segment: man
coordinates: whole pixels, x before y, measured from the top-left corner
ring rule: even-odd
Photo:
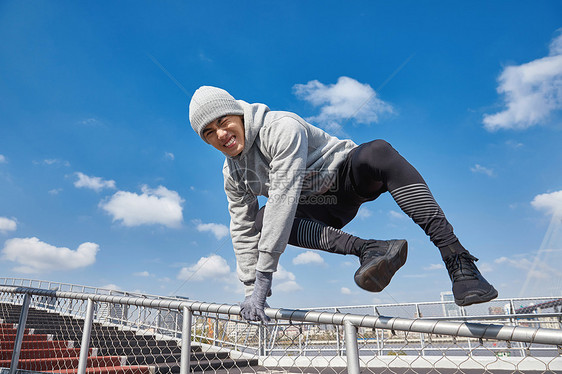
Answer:
[[[381,193],[389,192],[404,212],[423,229],[440,252],[449,274],[456,303],[463,306],[485,302],[497,297],[497,291],[481,275],[474,263],[476,259],[461,245],[453,230],[420,174],[395,150],[383,140],[377,140],[357,146],[350,140],[341,140],[308,123],[294,113],[270,110],[265,104],[251,104],[235,99],[226,91],[216,87],[202,86],[195,92],[190,102],[189,113],[191,125],[203,140],[222,152],[226,157],[223,169],[224,182],[231,218],[230,230],[237,261],[238,276],[245,285],[246,297],[241,304],[241,314],[245,319],[265,322],[269,319],[265,314],[266,299],[271,293],[272,274],[276,271],[279,259],[287,244],[341,254],[358,256],[361,264],[354,277],[358,286],[368,291],[379,292],[387,286],[395,272],[406,262],[407,242],[403,240],[365,240],[339,230],[353,219],[362,203],[376,199]],[[260,210],[257,199],[259,195],[268,197],[267,203]]]

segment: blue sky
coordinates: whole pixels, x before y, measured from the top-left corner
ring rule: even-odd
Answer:
[[[0,1],[0,273],[4,277],[32,278],[168,295],[178,294],[199,300],[235,303],[244,297],[234,274],[235,261],[227,230],[229,220],[221,175],[223,156],[195,135],[188,123],[189,96],[201,85],[220,86],[244,101],[266,103],[273,110],[291,110],[334,134],[360,143],[379,138],[387,140],[420,170],[465,246],[480,258],[479,267],[504,297],[561,295],[562,233],[562,33],[562,6],[558,1],[390,2],[383,1],[233,2],[132,2]],[[451,287],[438,253],[420,229],[404,216],[388,195],[364,206],[347,230],[364,238],[408,238],[410,245],[409,259],[386,290],[376,295],[362,291],[353,282],[357,259],[288,247],[282,257],[270,304],[277,307],[343,305],[436,300]]]

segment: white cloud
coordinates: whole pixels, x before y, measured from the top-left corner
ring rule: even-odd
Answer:
[[[324,259],[316,252],[311,251],[307,251],[302,253],[301,253],[294,258],[293,257],[292,263],[295,265],[312,264],[316,264],[321,265],[325,264]]]
[[[3,163],[7,163],[7,160],[5,156],[1,154],[0,155],[0,164]]]
[[[524,274],[526,273],[528,278],[549,279],[553,277],[557,277],[559,273],[556,269],[554,269],[545,263],[538,262],[534,264],[533,262],[526,258],[514,257],[515,258],[501,257],[494,261],[494,263],[502,265],[507,266],[520,270]],[[531,269],[535,269],[532,272]]]
[[[491,177],[494,176],[494,170],[483,166],[478,164],[475,164],[475,166],[470,168],[470,170],[474,173],[479,173],[484,174]]]
[[[286,293],[298,291],[303,288],[296,282],[296,276],[291,272],[286,270],[283,266],[279,265],[277,271],[273,275],[274,279],[273,286],[273,290],[276,292],[286,292]]]
[[[183,201],[177,192],[169,190],[161,185],[156,189],[151,189],[146,186],[142,186],[142,195],[125,191],[117,191],[110,199],[100,202],[99,206],[113,216],[113,221],[122,221],[123,225],[130,227],[135,226],[155,224],[159,224],[170,227],[179,227],[183,219],[182,208]]]
[[[141,272],[137,272],[133,273],[134,276],[143,277],[149,277],[150,275],[151,274],[147,271],[143,271]]]
[[[415,278],[413,279],[427,278],[428,276],[428,274],[426,273],[419,273],[415,274],[406,274],[402,276],[405,278]]]
[[[175,158],[174,154],[170,152],[165,152],[165,158],[169,159],[173,161]]]
[[[61,192],[62,192],[63,189],[61,188],[55,188],[57,189],[52,189],[47,192],[51,195],[57,195]]]
[[[33,161],[34,164],[39,165],[46,165],[50,166],[57,165],[61,165],[67,167],[71,166],[69,165],[71,164],[67,161],[59,159],[45,159],[42,161]]]
[[[531,203],[532,206],[537,209],[544,210],[549,214],[558,216],[562,216],[562,190],[554,192],[542,194],[535,196]]]
[[[404,214],[404,213],[392,210],[388,212],[388,215],[393,219],[406,219],[409,217]]]
[[[491,273],[494,269],[492,265],[492,264],[484,262],[485,263],[480,263],[478,266],[482,274],[483,273]]]
[[[117,291],[122,291],[122,288],[114,284],[110,283],[111,284],[107,284],[101,287],[100,288],[108,290]]]
[[[283,266],[279,265],[277,270],[274,274],[273,276],[276,281],[281,281],[288,280],[293,281],[296,279],[295,275],[291,272],[287,271]]]
[[[11,231],[15,231],[17,228],[17,224],[16,220],[5,217],[0,217],[0,232],[2,233],[6,233]]]
[[[365,124],[376,123],[380,115],[393,112],[392,106],[378,98],[376,92],[370,85],[361,83],[354,79],[343,76],[338,79],[337,83],[326,85],[316,80],[310,81],[305,84],[298,84],[294,85],[293,90],[296,96],[310,103],[316,107],[320,107],[320,113],[316,116],[308,118],[311,122],[316,122],[326,128],[341,129],[342,123],[352,118],[356,123]]]
[[[213,254],[208,257],[201,257],[197,263],[188,267],[183,267],[177,275],[178,280],[194,281],[217,280],[223,280],[228,279],[232,276],[230,268],[225,259],[218,255]]]
[[[372,300],[372,304],[381,304],[383,302],[382,299],[377,297],[373,297]]]
[[[74,182],[74,186],[78,188],[85,188],[92,189],[98,192],[105,188],[112,189],[116,188],[114,180],[104,180],[99,177],[91,177],[84,174],[80,172],[77,172],[78,180]]]
[[[445,268],[444,264],[431,264],[427,267],[424,267],[424,270],[429,271],[444,269],[446,269]]]
[[[372,216],[372,211],[367,208],[363,207],[361,207],[358,212],[357,215],[360,219],[366,219]]]
[[[560,29],[557,31],[559,35],[552,40],[549,46],[549,55],[553,56],[558,55],[562,55],[562,29]]]
[[[78,122],[78,124],[86,126],[97,126],[101,125],[101,122],[95,118],[88,118]]]
[[[518,66],[509,66],[505,68],[498,79],[499,83],[497,90],[499,94],[503,94],[506,107],[503,111],[489,115],[484,115],[483,123],[486,129],[491,131],[501,129],[525,129],[538,124],[547,119],[553,111],[562,109],[562,32],[550,43],[550,55]]]
[[[229,234],[229,229],[226,225],[214,223],[203,223],[199,220],[192,221],[196,224],[196,229],[200,232],[211,232],[215,236],[218,241],[223,238]]]
[[[203,62],[212,62],[214,61],[205,54],[205,53],[200,51],[198,55],[199,59]]]
[[[345,295],[350,295],[352,293],[350,289],[346,287],[342,287],[341,289],[341,293]]]
[[[302,287],[295,281],[287,281],[276,285],[273,288],[275,292],[281,292],[288,293],[297,291],[302,290]]]
[[[77,250],[73,250],[63,247],[56,247],[41,241],[37,237],[31,238],[15,238],[6,241],[2,253],[2,258],[20,264],[13,270],[23,273],[37,273],[51,271],[58,271],[75,269],[85,267],[94,264],[99,247],[96,243],[86,242],[80,245]]]
[[[523,147],[524,147],[524,143],[518,141],[512,140],[508,140],[504,143],[508,146],[514,149],[519,149]]]
[[[507,265],[523,270],[527,270],[531,268],[532,264],[530,260],[525,258],[521,258],[521,256],[510,258],[504,256],[494,260],[494,263],[499,264],[503,264]]]

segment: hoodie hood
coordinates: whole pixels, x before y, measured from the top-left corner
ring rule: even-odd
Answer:
[[[237,101],[243,109],[244,126],[245,138],[244,149],[239,155],[232,157],[223,152],[228,159],[238,160],[244,158],[245,156],[253,145],[258,134],[264,123],[265,117],[269,109],[265,104],[256,103],[254,104],[250,104],[242,100],[237,100]]]

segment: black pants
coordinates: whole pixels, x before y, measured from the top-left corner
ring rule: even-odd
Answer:
[[[314,201],[331,203],[322,203],[310,204],[306,202],[299,204],[289,243],[293,245],[300,245],[296,239],[296,230],[299,219],[315,221],[340,230],[355,217],[361,205],[366,202],[374,200],[384,192],[390,192],[402,210],[422,228],[437,247],[443,247],[457,241],[453,229],[429,190],[426,183],[417,170],[388,143],[383,140],[375,140],[370,142],[362,144],[350,152],[339,168],[335,187],[323,195],[321,199],[315,198]],[[256,218],[256,227],[261,230],[263,218],[263,207]]]

